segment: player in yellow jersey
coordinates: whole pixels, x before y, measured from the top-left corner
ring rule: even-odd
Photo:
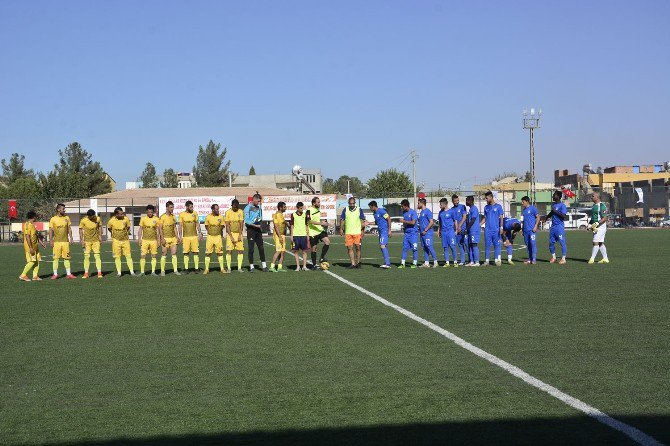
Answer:
[[[193,204],[190,200],[185,203],[186,210],[179,215],[179,225],[180,237],[182,240],[182,249],[184,257],[184,271],[188,272],[189,266],[189,253],[193,253],[194,266],[195,266],[194,272],[198,274],[199,266],[199,241],[203,239],[200,225],[198,213],[193,209]]]
[[[66,272],[66,278],[71,279],[77,278],[71,273],[70,264],[70,245],[73,241],[70,218],[65,215],[65,204],[59,203],[56,209],[56,215],[51,218],[49,224],[49,228],[50,244],[53,250],[53,274],[51,279],[58,279],[58,268],[60,259],[63,259]]]
[[[244,224],[244,213],[239,207],[239,202],[237,199],[233,199],[231,203],[231,208],[226,211],[224,221],[225,219],[227,237],[226,242],[226,254],[227,272],[231,272],[232,254],[233,250],[237,251],[237,264],[238,272],[243,272],[242,267],[244,249],[242,236]]]
[[[90,257],[90,253],[93,252],[97,271],[97,278],[103,278],[100,253],[100,249],[102,238],[102,222],[100,218],[93,209],[88,209],[86,217],[82,218],[79,225],[79,232],[81,244],[84,249],[84,274],[82,278],[89,278]]]
[[[223,245],[222,234],[225,223],[223,217],[219,212],[219,208],[218,204],[211,205],[212,213],[205,218],[205,227],[207,231],[204,275],[209,273],[210,257],[212,253],[216,253],[219,262],[220,270],[223,274],[226,271],[224,267],[223,258]]]
[[[39,244],[46,248],[45,242],[40,238],[34,225],[36,214],[33,210],[27,213],[27,221],[23,224],[24,248],[26,264],[19,278],[21,281],[30,281],[28,274],[32,268],[33,274],[32,280],[37,281],[42,280],[39,276],[39,263],[41,260],[41,255],[39,252]]]
[[[277,211],[272,215],[273,227],[273,238],[275,245],[275,251],[270,268],[270,272],[287,272],[283,267],[283,261],[286,250],[286,242],[285,238],[286,230],[286,223],[284,213],[286,210],[286,206],[285,202],[279,202],[277,205]]]
[[[155,271],[157,262],[158,240],[162,240],[160,221],[155,214],[155,207],[151,204],[146,206],[146,215],[141,217],[139,225],[138,243],[141,249],[140,268],[140,275],[145,275],[146,255],[151,254],[151,275],[157,276]]]
[[[178,235],[176,224],[176,219],[173,212],[174,210],[174,205],[172,201],[168,201],[166,204],[166,211],[160,218],[160,222],[162,237],[161,243],[162,249],[162,254],[160,263],[161,269],[161,276],[165,276],[165,269],[168,250],[170,251],[173,270],[174,275],[178,275],[182,274],[178,270],[177,245],[182,242]]]
[[[117,207],[114,212],[114,216],[108,221],[107,228],[112,237],[112,250],[117,272],[117,277],[121,277],[122,273],[121,256],[124,256],[131,275],[135,276],[133,265],[129,235],[131,225],[130,220],[126,217],[122,208]]]

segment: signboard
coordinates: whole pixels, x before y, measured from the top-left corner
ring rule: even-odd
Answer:
[[[304,203],[307,210],[311,205],[311,199],[315,196],[320,198],[320,208],[322,218],[328,220],[336,220],[337,206],[336,194],[329,194],[327,195],[299,195],[277,196],[263,196],[261,202],[263,220],[267,221],[271,221],[273,213],[277,212],[277,202],[286,202],[286,210],[285,214],[287,218],[291,214],[296,211],[296,205],[300,200]]]
[[[191,200],[193,203],[194,210],[198,213],[200,221],[203,222],[206,216],[211,213],[211,207],[214,203],[219,205],[220,213],[223,214],[226,210],[230,208],[231,202],[236,196],[196,196],[192,197],[159,197],[159,215],[165,214],[166,204],[169,200],[174,203],[174,214],[178,217],[181,212],[185,211],[185,202]]]

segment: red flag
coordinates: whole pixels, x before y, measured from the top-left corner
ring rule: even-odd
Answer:
[[[18,209],[16,200],[10,200],[9,203],[9,219],[18,219]]]
[[[573,198],[576,196],[574,192],[570,189],[568,188],[564,188],[563,187],[562,192],[565,196],[569,198]]]

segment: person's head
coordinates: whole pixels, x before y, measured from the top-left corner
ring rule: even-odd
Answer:
[[[404,198],[401,202],[401,206],[404,212],[408,211],[410,208],[410,204],[409,200],[405,199]]]
[[[466,204],[469,208],[470,207],[474,205],[474,196],[472,195],[466,197]]]
[[[485,194],[485,197],[487,204],[493,204],[494,202],[494,197],[492,192],[491,191],[487,191]]]
[[[373,211],[374,212],[378,209],[378,205],[376,201],[373,200],[368,203],[369,209]]]
[[[154,216],[155,208],[153,205],[150,204],[146,206],[146,212],[147,216],[151,218],[152,217]]]
[[[97,219],[97,217],[95,212],[93,209],[89,209],[86,214],[88,218],[92,221],[96,221]]]
[[[231,202],[231,207],[233,211],[237,212],[239,209],[239,200],[235,199],[234,198]]]
[[[418,201],[418,208],[421,209],[425,209],[426,207],[427,202],[425,198],[420,198]]]
[[[282,213],[284,213],[286,210],[286,203],[282,201],[280,201],[277,205],[277,210]]]
[[[262,198],[260,194],[256,193],[252,196],[252,203],[254,206],[258,206]]]
[[[63,203],[59,203],[56,207],[56,213],[60,216],[64,216],[65,214],[65,206]]]
[[[304,208],[304,203],[302,202],[298,202],[296,205],[296,212],[299,214],[297,215],[302,215]]]
[[[193,202],[189,200],[187,202],[186,200],[185,207],[187,212],[192,213],[193,211]]]
[[[517,232],[521,230],[522,227],[520,223],[518,222],[516,222],[512,224],[512,230],[513,232]]]
[[[120,207],[116,207],[114,211],[114,214],[117,219],[123,219],[124,217],[124,212],[122,208]]]
[[[168,201],[167,203],[166,201],[166,211],[168,214],[172,214],[174,210],[174,204],[172,201]]]
[[[211,209],[213,215],[218,216],[219,214],[219,208],[218,204],[212,204]]]
[[[354,197],[350,197],[348,200],[348,204],[349,208],[353,210],[355,208],[356,204],[356,199]]]
[[[311,201],[312,206],[313,206],[318,209],[320,206],[320,198],[318,197],[313,197]]]
[[[457,194],[453,194],[451,198],[452,198],[452,202],[454,206],[460,205],[459,204],[460,200],[458,195]]]
[[[441,210],[446,210],[448,206],[448,200],[445,198],[441,198],[439,202],[439,203]]]
[[[563,194],[562,192],[557,190],[553,192],[552,198],[555,204],[561,201]]]
[[[530,206],[530,198],[527,196],[523,196],[521,200],[522,201],[522,205],[525,209],[526,208]]]
[[[600,193],[598,192],[593,192],[592,195],[592,201],[597,204],[601,201]]]
[[[31,210],[27,212],[26,217],[27,220],[32,221],[36,219],[37,215],[35,211]]]

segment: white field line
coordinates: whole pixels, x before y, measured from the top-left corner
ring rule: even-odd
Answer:
[[[529,374],[518,367],[503,360],[494,355],[487,352],[457,336],[453,333],[419,316],[404,308],[399,306],[360,286],[330,271],[324,271],[330,276],[370,297],[382,304],[423,325],[450,340],[459,346],[498,367],[499,367],[530,385],[554,397],[567,405],[624,434],[641,445],[648,446],[663,444],[649,435],[634,427],[611,417],[598,409],[576,398],[569,395]]]

